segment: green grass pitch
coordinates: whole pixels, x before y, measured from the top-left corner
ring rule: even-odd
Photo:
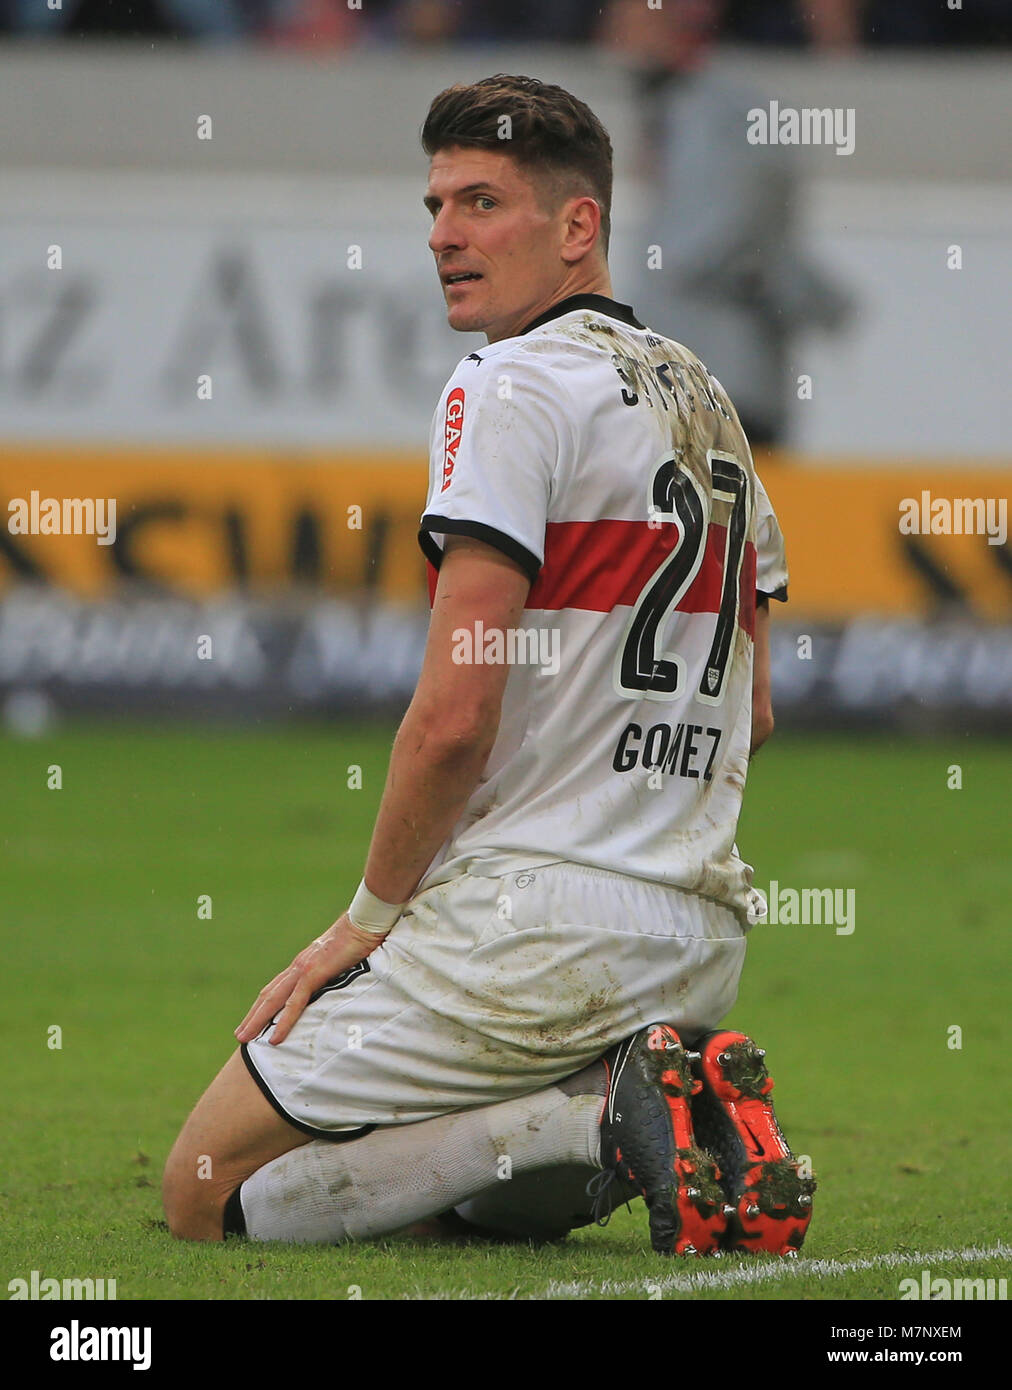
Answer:
[[[186,1112],[233,1047],[232,1031],[261,985],[344,908],[359,877],[384,774],[391,730],[346,726],[241,731],[118,724],[67,726],[35,741],[2,741],[2,892],[5,1163],[0,1181],[0,1249],[4,1283],[15,1278],[115,1278],[120,1299],[409,1299],[414,1298],[897,1298],[903,1277],[996,1278],[1010,1273],[998,1245],[1008,1236],[1001,1196],[1008,1166],[1002,996],[1012,889],[1007,840],[1012,750],[997,740],[902,741],[777,735],[753,767],[739,841],[759,883],[855,889],[856,930],[841,936],[830,926],[758,926],[752,934],[741,995],[729,1019],[766,1047],[782,1122],[796,1154],[810,1154],[820,1184],[812,1228],[801,1259],[663,1260],[650,1252],[642,1203],[552,1247],[450,1246],[402,1238],[340,1248],[180,1244],[161,1225],[160,1168]],[[51,764],[62,767],[62,791],[46,788]],[[212,895],[212,919],[196,915],[200,894]],[[349,766],[362,766],[362,790],[348,789]],[[962,789],[946,787],[951,764],[962,767]],[[53,1026],[62,1030],[62,1047],[49,1046]]]

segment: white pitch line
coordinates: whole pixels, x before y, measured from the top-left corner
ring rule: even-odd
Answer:
[[[920,1252],[890,1252],[868,1258],[847,1261],[828,1259],[771,1260],[762,1264],[742,1264],[726,1270],[704,1270],[691,1274],[674,1274],[632,1281],[589,1281],[571,1282],[551,1281],[542,1293],[521,1294],[517,1289],[507,1295],[487,1294],[475,1295],[465,1290],[452,1294],[418,1295],[425,1299],[457,1299],[464,1300],[509,1298],[531,1300],[585,1297],[591,1294],[611,1296],[640,1292],[645,1296],[652,1291],[704,1294],[710,1291],[816,1276],[821,1279],[836,1278],[863,1270],[921,1265],[925,1267],[938,1263],[1012,1257],[1012,1247],[1000,1243],[990,1247],[975,1246]]]
[[[969,1247],[928,1252],[890,1252],[865,1259],[845,1261],[827,1259],[771,1261],[760,1265],[741,1265],[725,1270],[669,1275],[660,1278],[621,1282],[612,1281],[573,1283],[550,1282],[546,1290],[544,1298],[579,1296],[589,1292],[616,1294],[659,1288],[663,1292],[695,1293],[806,1277],[833,1278],[864,1270],[959,1260],[977,1260],[1012,1256],[1012,1248],[999,1243],[991,1247]]]

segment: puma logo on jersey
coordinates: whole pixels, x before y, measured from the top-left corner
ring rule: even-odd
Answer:
[[[441,491],[445,491],[451,482],[463,426],[465,393],[462,388],[457,387],[448,396],[446,406],[444,456]]]

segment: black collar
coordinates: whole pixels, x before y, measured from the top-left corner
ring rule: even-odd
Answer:
[[[516,336],[521,336],[542,325],[558,317],[580,309],[588,309],[619,320],[637,329],[646,328],[636,318],[631,307],[604,296],[596,294],[578,294],[562,299],[525,326]]]

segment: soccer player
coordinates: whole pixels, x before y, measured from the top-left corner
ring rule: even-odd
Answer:
[[[361,884],[346,912],[263,989],[235,1034],[241,1043],[186,1122],[167,1163],[163,1194],[170,1227],[179,1237],[335,1240],[380,1234],[453,1208],[481,1216],[482,1193],[508,1190],[521,1218],[536,1174],[560,1179],[544,1229],[565,1230],[632,1191],[645,1197],[656,1250],[705,1253],[719,1244],[796,1250],[810,1216],[810,1193],[776,1127],[762,1055],[744,1035],[713,1031],[735,1000],[748,929],[761,903],[734,842],[750,752],[771,732],[767,599],[785,597],[787,577],[780,533],[730,400],[693,353],[644,326],[612,293],[607,261],[612,177],[610,138],[588,107],[558,87],[502,75],[440,93],[423,126],[431,246],[452,329],[484,333],[488,344],[461,360],[435,410],[429,492],[419,538],[430,567],[432,614],[422,673],[397,737]]]

